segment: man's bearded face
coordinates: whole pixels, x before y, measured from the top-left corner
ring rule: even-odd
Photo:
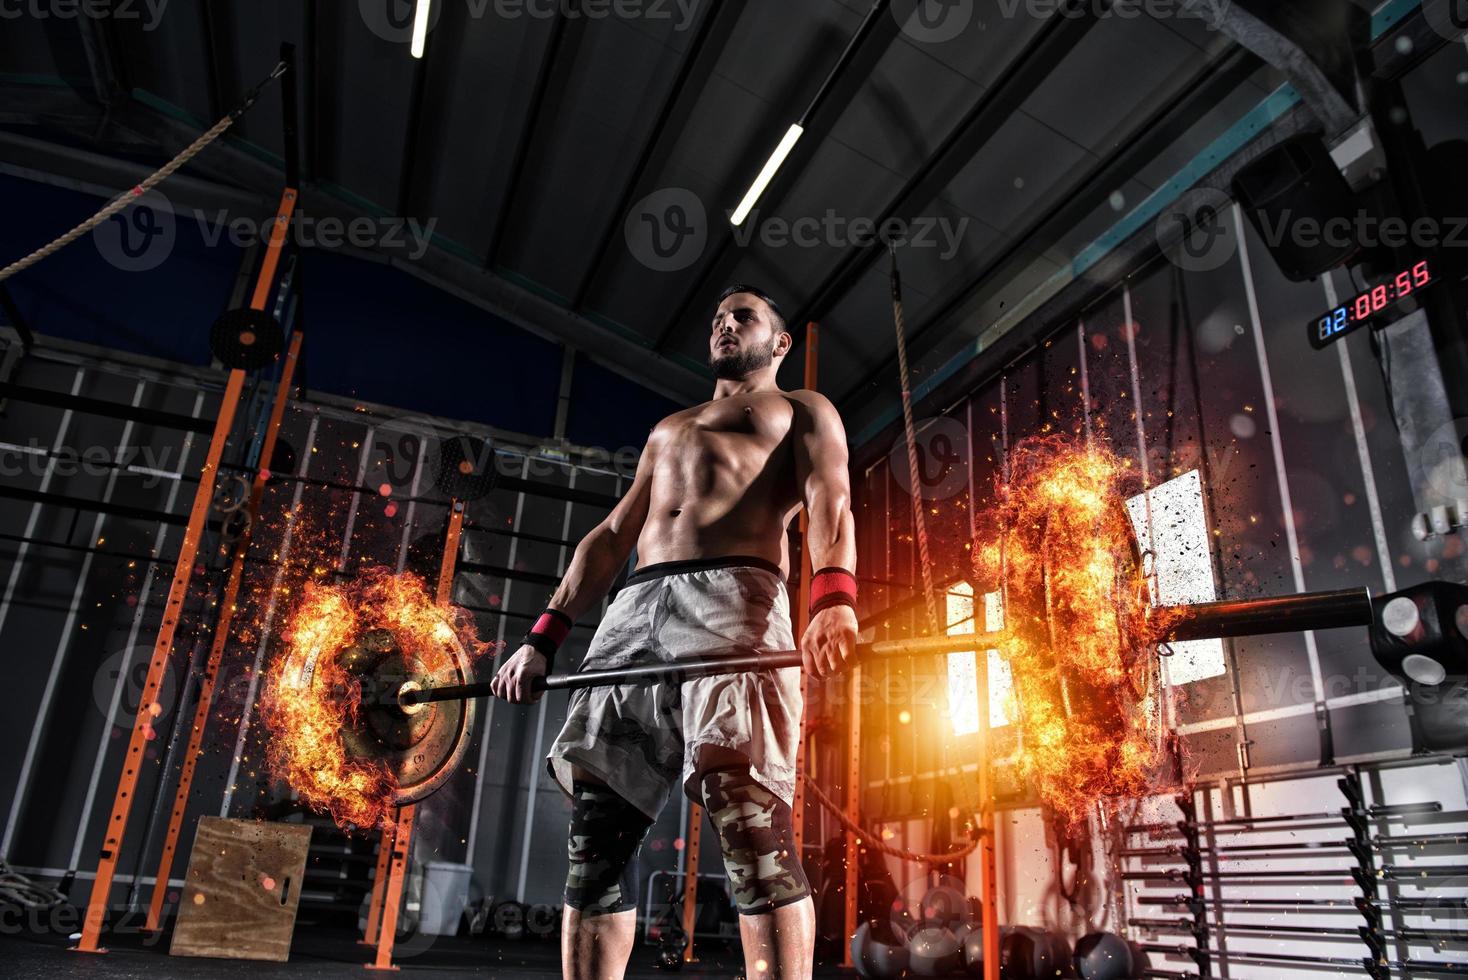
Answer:
[[[718,379],[740,380],[759,370],[768,367],[772,362],[776,340],[773,335],[762,342],[742,339],[729,335],[732,343],[716,343],[710,356],[709,363]]]

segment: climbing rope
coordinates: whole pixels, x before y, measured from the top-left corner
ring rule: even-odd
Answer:
[[[0,271],[0,283],[59,251],[131,205],[173,174],[214,142],[254,105],[267,85],[288,70],[285,62],[280,62],[271,73],[248,93],[236,109],[193,142],[164,166],[127,192],[119,196],[90,218],[58,238]]]
[[[890,283],[899,371],[900,390],[915,534],[917,541],[929,635],[937,635],[946,625],[946,608],[943,620],[939,619],[937,599],[934,585],[916,444],[912,407],[911,382],[905,342],[905,318],[895,241],[889,242],[890,266]],[[940,765],[945,769],[949,769],[948,742],[942,741],[939,746]],[[978,600],[977,595],[974,600],[975,629],[977,629]],[[972,795],[976,801],[979,795],[976,775]],[[975,825],[979,824],[979,815],[975,813]],[[973,850],[973,845],[961,853],[965,854]]]
[[[890,285],[893,305],[901,394],[901,401],[915,530],[918,546],[929,635],[937,635],[940,626],[933,582],[925,516],[923,510],[920,474],[915,439],[915,430],[912,413],[910,376],[905,346],[905,323],[895,241],[889,244],[891,259]]]
[[[60,906],[66,902],[65,896],[56,888],[36,882],[12,868],[6,861],[0,858],[0,904],[8,903],[19,908],[46,910]]]

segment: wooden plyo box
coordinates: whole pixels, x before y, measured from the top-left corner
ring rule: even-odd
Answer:
[[[281,961],[288,959],[312,828],[304,825],[271,823],[206,816],[199,821],[170,949],[170,955]]]

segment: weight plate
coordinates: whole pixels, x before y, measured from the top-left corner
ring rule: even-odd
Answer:
[[[232,369],[255,370],[274,362],[284,349],[284,332],[278,321],[267,312],[246,308],[228,311],[216,320],[210,330],[210,346],[213,353],[225,366]]]
[[[391,628],[368,629],[351,646],[335,652],[346,674],[360,685],[360,706],[339,731],[347,758],[378,764],[387,770],[396,786],[391,804],[399,806],[423,800],[442,786],[455,773],[467,750],[476,706],[471,698],[403,707],[396,696],[405,687],[428,688],[469,683],[474,679],[469,654],[446,619],[432,629],[432,639],[401,635]],[[307,683],[322,684],[327,673],[316,668],[323,651],[317,649],[304,661],[300,677]]]

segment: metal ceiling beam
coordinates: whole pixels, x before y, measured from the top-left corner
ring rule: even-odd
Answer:
[[[824,80],[804,119],[804,133],[760,198],[759,209],[773,211],[799,179],[843,112],[869,80],[875,68],[900,33],[899,18],[889,12],[887,0],[876,0],[833,68]],[[653,349],[661,352],[695,304],[706,301],[709,280],[726,278],[738,263],[739,255],[730,253],[734,238],[734,226],[722,220],[717,243],[700,266],[682,300],[659,331]],[[768,146],[756,149],[758,155],[738,192],[746,189],[776,143],[772,140]],[[791,120],[780,121],[776,138],[783,136]]]
[[[558,11],[541,62],[525,118],[521,126],[509,175],[496,211],[496,216],[484,264],[485,269],[495,269],[510,224],[514,216],[521,180],[538,134],[549,131],[551,126],[542,124],[545,106],[551,101],[552,93],[562,94],[569,79],[569,71],[557,75],[555,67],[565,46],[572,59],[584,36],[588,17],[568,18],[564,12]]]
[[[136,153],[161,160],[173,157],[200,137],[201,127],[171,115],[165,115],[134,99],[119,108],[104,113],[85,130],[78,130],[67,112],[51,113],[52,100],[27,96],[21,91],[19,104],[34,107],[28,123],[48,132],[62,134],[69,140],[79,140],[96,154],[121,156]],[[175,174],[168,183],[173,184],[186,174],[196,175],[205,181],[251,188],[263,200],[266,213],[274,213],[272,198],[278,197],[281,171],[259,157],[239,150],[232,144],[236,136],[232,133],[215,143],[208,152],[194,158],[181,174]],[[222,147],[231,147],[229,155],[220,151]],[[0,86],[0,95],[6,94],[5,87]]]
[[[25,135],[0,131],[0,173],[109,198],[140,183],[155,168],[128,160],[50,142]],[[189,173],[175,173],[163,186],[167,197],[176,207],[207,211],[222,207],[253,214],[267,207],[267,198],[259,193],[240,189],[235,186],[211,182]],[[34,229],[31,233],[44,238],[46,230]],[[53,234],[60,234],[65,228],[56,228]]]
[[[736,0],[711,0],[707,10],[651,127],[631,173],[597,239],[592,253],[592,264],[575,289],[570,305],[576,312],[584,309],[588,296],[608,269],[607,256],[612,253],[612,244],[639,189],[649,174],[660,172],[674,149],[671,141],[665,142],[664,135],[669,132],[676,134],[682,130],[702,95],[742,10],[742,4]],[[700,80],[698,85],[689,85],[692,80]]]
[[[1168,193],[1152,195],[1091,240],[1071,263],[1058,270],[1039,259],[1019,269],[1013,278],[1035,283],[1001,313],[993,310],[992,298],[983,305],[995,319],[958,351],[939,364],[929,364],[921,386],[914,393],[914,412],[943,412],[998,376],[1040,344],[1061,324],[1071,327],[1082,311],[1116,292],[1119,282],[1166,258],[1160,254],[1154,223],[1189,188],[1211,188],[1226,194],[1233,176],[1247,163],[1292,136],[1318,130],[1318,125],[1293,90],[1280,87],[1264,95],[1163,181]],[[894,404],[866,411],[862,420],[848,423],[853,435],[853,465],[870,465],[901,433],[901,414]]]
[[[1231,45],[1188,82],[1180,92],[1156,109],[1118,141],[1114,149],[1079,178],[1054,195],[1054,201],[1010,239],[1010,243],[978,271],[947,291],[924,321],[909,329],[906,339],[908,360],[915,361],[930,351],[941,339],[939,327],[986,282],[996,277],[1026,249],[1035,254],[1053,245],[1067,228],[1073,227],[1100,201],[1146,165],[1185,130],[1224,99],[1260,67],[1260,62],[1244,49]],[[849,405],[867,386],[896,371],[897,361],[895,351],[835,399],[837,406]]]
[[[435,247],[415,262],[344,246],[337,252],[365,261],[387,264],[544,339],[577,347],[626,378],[682,404],[694,404],[707,398],[708,378],[673,358],[661,356],[595,321],[579,315],[481,267]],[[136,185],[154,169],[136,162],[0,131],[0,171],[108,199]],[[186,173],[175,174],[162,187],[175,206],[211,212],[224,207],[243,213],[267,212],[281,181],[281,172],[226,140],[218,141],[209,152],[209,173],[220,177],[217,184]],[[158,133],[152,138],[157,147],[186,146],[198,133],[177,121],[136,106],[124,114],[133,128]],[[367,215],[363,210],[317,187],[311,195],[313,217],[349,220]],[[85,138],[85,132],[73,132],[70,139]]]
[[[1015,59],[1011,67],[988,88],[930,158],[916,171],[876,221],[878,227],[891,218],[910,220],[937,197],[1045,81],[1100,20],[1096,3],[1072,3],[1069,11],[1056,13]],[[790,320],[796,324],[820,319],[854,288],[875,261],[886,255],[886,245],[875,243],[848,248],[846,255]],[[796,348],[802,343],[797,333]]]
[[[99,126],[104,111],[86,100],[82,94],[70,86],[41,86],[0,83],[0,126],[36,126],[76,133],[92,132]]]
[[[1213,14],[1211,0],[1182,0],[1183,6],[1204,16],[1218,16],[1218,29],[1284,74],[1325,128],[1327,138],[1337,135],[1355,123],[1362,113],[1361,109],[1348,103],[1347,97],[1312,55],[1300,42],[1301,28],[1312,20],[1330,20],[1320,16],[1302,21],[1289,15],[1290,4],[1255,3],[1257,14],[1246,9],[1243,2],[1226,4],[1221,11]],[[1353,41],[1369,42],[1370,17],[1368,13],[1349,4],[1330,0],[1329,6],[1350,15],[1342,20],[1345,30],[1329,34],[1311,29],[1310,38],[1314,53],[1335,62],[1337,78],[1353,87],[1356,80],[1351,52]]]

